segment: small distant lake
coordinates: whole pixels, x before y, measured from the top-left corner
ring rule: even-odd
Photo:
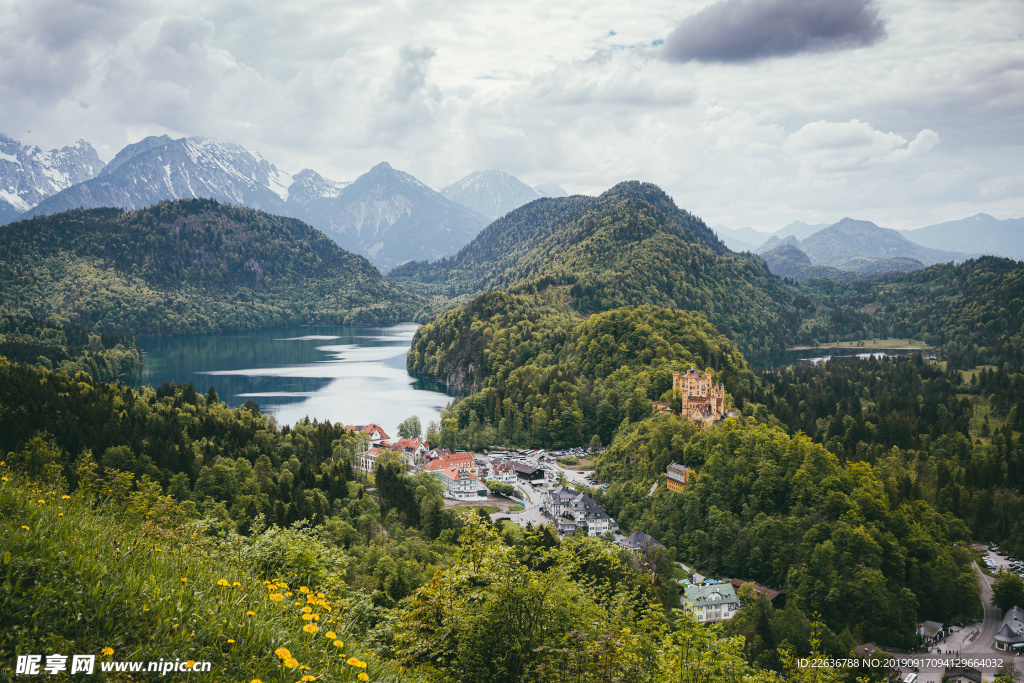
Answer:
[[[923,351],[927,353],[930,349],[890,348],[875,348],[866,346],[861,347],[819,348],[796,350],[790,350],[748,358],[748,363],[752,368],[760,370],[771,370],[805,362],[817,364],[833,358],[839,358],[855,356],[859,358],[866,359],[872,356],[879,358],[890,356],[904,356]]]
[[[279,328],[235,333],[139,338],[144,354],[143,370],[129,382],[136,387],[147,385],[158,386],[165,381],[192,383],[201,394],[213,386],[222,400],[235,407],[251,399],[260,405],[261,411],[274,415],[280,424],[293,424],[306,417],[350,424],[378,423],[393,437],[399,422],[413,415],[418,416],[425,430],[430,421],[439,421],[440,412],[451,399],[443,384],[414,378],[406,371],[406,355],[417,327],[414,323],[387,327],[326,326]]]

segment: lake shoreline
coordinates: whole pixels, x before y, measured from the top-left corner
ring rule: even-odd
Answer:
[[[889,345],[881,346],[854,346],[843,343],[812,346],[798,346],[788,347],[785,351],[801,351],[818,350],[843,349],[864,350],[864,352],[869,352],[873,350],[883,351],[888,350],[930,350],[934,348],[928,345],[898,346]]]

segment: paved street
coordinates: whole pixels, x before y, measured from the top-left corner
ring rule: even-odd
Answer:
[[[553,480],[545,479],[543,487],[539,481],[537,487],[529,483],[520,483],[515,486],[523,495],[524,511],[517,513],[510,513],[502,511],[491,515],[491,519],[495,520],[501,517],[506,517],[525,527],[529,522],[535,525],[542,524],[552,525],[552,521],[541,514],[540,507],[543,501],[543,494],[549,485],[556,485]],[[563,473],[567,482],[587,486],[586,477],[593,474],[595,470],[574,470],[562,468],[555,463],[546,463],[556,474]]]
[[[935,652],[901,655],[896,656],[914,660],[920,673],[917,683],[939,683],[945,667],[958,657],[955,653],[969,665],[982,671],[986,680],[991,680],[1000,663],[1004,661],[1013,661],[1019,669],[1024,669],[1024,657],[1016,657],[992,649],[992,637],[997,631],[1001,622],[1000,610],[991,604],[992,586],[994,579],[985,574],[975,565],[978,574],[984,611],[983,623],[971,625],[955,631],[935,646]],[[904,666],[901,670],[905,673],[914,669]]]

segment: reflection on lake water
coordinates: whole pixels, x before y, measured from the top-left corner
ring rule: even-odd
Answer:
[[[130,382],[135,386],[160,384],[165,381],[191,382],[204,394],[212,384],[222,400],[235,407],[251,399],[259,404],[263,412],[273,414],[280,424],[293,424],[305,417],[354,424],[378,423],[393,437],[398,423],[411,415],[419,416],[424,429],[430,421],[439,420],[440,412],[451,399],[442,384],[413,378],[406,370],[405,356],[418,325],[406,324],[389,327],[361,327],[327,326],[284,328],[224,334],[139,338],[145,355],[143,370]]]
[[[890,356],[903,356],[922,351],[924,349],[900,348],[881,348],[873,349],[869,347],[842,347],[838,348],[818,348],[795,350],[790,350],[759,356],[752,357],[747,361],[752,368],[762,370],[773,370],[803,362],[817,364],[833,358],[848,357],[855,357],[866,359],[872,356],[879,358]]]

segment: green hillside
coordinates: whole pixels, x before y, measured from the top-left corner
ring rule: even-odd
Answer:
[[[755,670],[744,660],[742,641],[670,610],[679,604],[668,553],[656,556],[654,573],[597,538],[559,537],[546,528],[510,535],[474,514],[445,510],[437,478],[426,472],[409,477],[403,464],[383,457],[377,464],[373,487],[350,467],[360,440],[336,424],[305,422],[281,429],[252,408],[230,409],[211,394],[198,396],[191,385],[139,391],[0,361],[0,542],[5,551],[0,571],[0,659],[9,663],[20,653],[96,654],[97,680],[150,680],[124,675],[104,676],[100,667],[111,662],[168,660],[210,662],[212,669],[188,677],[200,681],[458,681],[466,683],[523,683],[560,679],[567,666],[583,680],[672,681],[679,666],[716,681],[728,670],[732,680],[754,683],[781,680],[773,672]]]
[[[958,264],[942,264],[884,281],[858,287],[843,296],[849,305],[870,313],[866,327],[868,334],[878,338],[911,336],[943,349],[943,358],[953,358],[964,367],[972,367],[979,362],[999,362],[1000,357],[1018,367],[1024,364],[1020,349],[1024,333],[1024,263],[997,257],[983,257]]]
[[[720,334],[700,314],[649,306],[623,307],[584,318],[552,298],[497,292],[482,296],[420,328],[406,361],[411,372],[440,377],[451,385],[477,392],[457,403],[439,435],[441,444],[453,447],[461,445],[460,439],[469,439],[471,446],[495,443],[517,443],[555,447],[579,445],[596,435],[607,444],[624,419],[634,422],[650,415],[652,400],[671,401],[672,371],[693,366],[713,372],[734,397],[751,394],[754,378],[734,344]]]
[[[409,262],[395,268],[388,274],[388,278],[414,291],[450,297],[477,293],[495,288],[497,283],[522,257],[556,229],[562,221],[569,219],[594,200],[590,197],[575,196],[559,198],[545,198],[537,200],[508,213],[490,224],[471,242],[454,255],[432,263],[423,261]]]
[[[420,300],[388,282],[366,259],[344,251],[325,236],[302,222],[208,200],[181,200],[131,212],[112,209],[77,210],[0,227],[0,312],[64,323],[71,322],[98,332],[126,332],[136,334],[187,333],[314,323],[382,323],[410,319]]]
[[[731,253],[700,219],[678,208],[666,194],[652,184],[625,181],[596,198],[575,197],[534,202],[495,222],[456,256],[436,264],[415,264],[394,270],[393,277],[400,282],[416,282],[431,288],[432,293],[462,294],[510,288],[515,292],[540,291],[552,286],[563,288],[561,295],[571,309],[588,314],[630,305],[650,305],[702,312],[719,331],[735,341],[744,350],[782,348],[793,341],[802,316],[792,303],[796,290],[770,274],[759,258]]]

